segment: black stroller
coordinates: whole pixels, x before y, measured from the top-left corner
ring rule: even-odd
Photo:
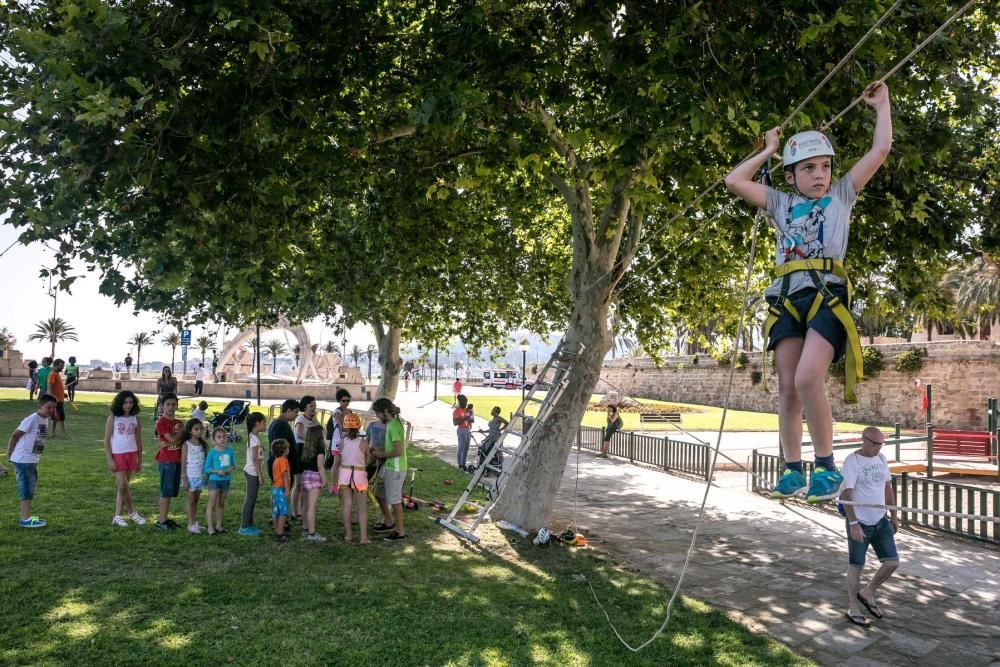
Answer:
[[[476,432],[485,436],[481,442],[477,443],[478,459],[478,466],[482,466],[490,450],[493,446],[495,439],[489,436],[487,431],[481,429]],[[502,469],[503,465],[503,451],[501,446],[495,453],[491,462],[492,466],[498,469]],[[494,477],[498,476],[498,471],[487,468],[483,472],[483,477]]]
[[[230,442],[238,440],[240,436],[237,427],[243,424],[249,415],[251,402],[242,400],[232,400],[221,413],[216,413],[209,421],[214,430],[216,428],[222,428],[226,429],[228,434],[227,438]]]

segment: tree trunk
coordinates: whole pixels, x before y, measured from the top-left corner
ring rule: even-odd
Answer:
[[[585,348],[580,360],[571,369],[566,389],[554,405],[548,418],[541,424],[535,441],[528,450],[507,482],[500,499],[490,512],[494,519],[502,518],[532,531],[544,526],[559,489],[569,454],[576,443],[577,434],[594,389],[599,379],[602,362],[611,345],[611,337],[607,322],[607,301],[596,290],[590,298],[583,298],[575,304],[566,337],[570,343],[581,342]]]
[[[400,354],[401,328],[390,325],[385,325],[379,318],[371,321],[378,347],[378,359],[381,370],[381,378],[375,394],[375,399],[384,397],[394,400],[398,389],[399,375],[402,366],[402,360]]]
[[[609,308],[614,288],[632,262],[640,241],[641,217],[630,215],[631,200],[625,193],[632,182],[629,176],[615,183],[608,202],[601,210],[599,217],[595,215],[588,182],[582,178],[571,185],[559,177],[548,172],[547,177],[568,202],[572,221],[573,249],[569,288],[573,306],[565,337],[570,344],[581,343],[585,348],[570,371],[565,391],[552,407],[548,417],[536,428],[536,438],[508,479],[498,501],[491,511],[493,519],[504,519],[531,531],[545,526],[559,489],[569,454],[575,444],[580,425],[600,375],[602,363],[612,344],[609,316]]]

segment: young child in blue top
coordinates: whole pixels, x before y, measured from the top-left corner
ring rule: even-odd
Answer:
[[[779,127],[766,132],[764,149],[737,166],[724,178],[728,189],[750,203],[765,210],[777,232],[776,259],[778,277],[765,292],[769,307],[767,350],[774,350],[779,382],[779,428],[786,469],[771,496],[782,499],[800,494],[807,488],[801,458],[802,436],[801,420],[804,411],[815,454],[815,467],[806,492],[807,502],[819,502],[836,497],[843,480],[834,463],[832,444],[832,413],[825,391],[825,377],[830,364],[848,349],[845,400],[854,402],[853,385],[861,370],[856,329],[850,317],[850,284],[842,264],[847,250],[851,209],[860,190],[867,184],[889,155],[892,141],[891,109],[886,84],[873,83],[864,90],[863,100],[877,112],[872,147],[838,181],[832,181],[834,151],[829,138],[817,131],[800,132],[789,139],[783,151],[784,179],[795,193],[785,193],[753,180],[756,173],[780,147]]]
[[[225,500],[229,492],[231,476],[235,466],[235,454],[233,449],[227,445],[227,430],[218,427],[212,432],[213,448],[208,451],[205,458],[204,470],[208,475],[209,500],[206,509],[206,527],[209,535],[222,534],[226,532],[223,526],[223,517]],[[213,510],[215,517],[213,524]]]

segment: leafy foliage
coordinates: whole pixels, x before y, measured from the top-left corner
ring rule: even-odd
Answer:
[[[893,360],[893,366],[896,371],[901,372],[915,372],[920,370],[923,365],[923,356],[919,350],[907,350],[895,356]]]

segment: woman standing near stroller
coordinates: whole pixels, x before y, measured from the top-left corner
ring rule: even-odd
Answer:
[[[164,397],[168,394],[177,394],[177,380],[172,374],[170,367],[163,367],[160,377],[157,382],[157,395],[158,395],[156,407],[154,411],[154,418],[159,417]]]

